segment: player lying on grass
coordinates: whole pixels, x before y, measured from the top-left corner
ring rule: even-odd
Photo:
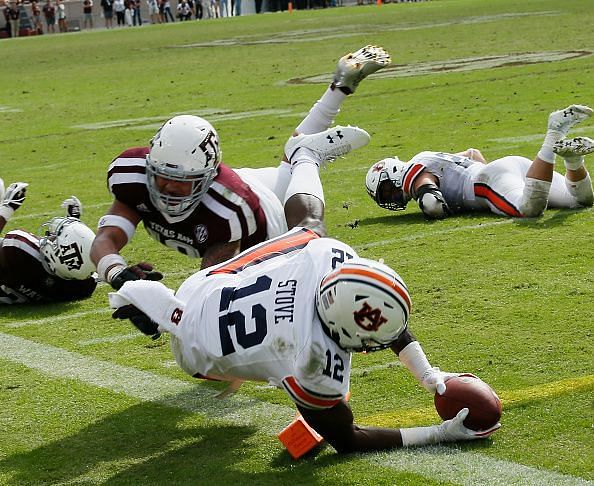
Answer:
[[[162,276],[149,267],[129,266],[119,253],[132,238],[138,224],[142,221],[149,234],[162,244],[192,257],[202,257],[201,269],[221,262],[258,243],[287,231],[283,208],[292,167],[283,160],[278,167],[233,170],[223,163],[217,132],[212,125],[200,117],[183,115],[168,120],[154,136],[149,146],[127,149],[111,163],[108,172],[108,186],[115,199],[107,214],[100,219],[92,254],[99,276],[117,289],[127,280],[144,279],[157,280]],[[329,128],[344,99],[355,90],[362,79],[390,63],[390,56],[381,47],[367,46],[340,59],[334,75],[334,81],[296,129],[296,133],[315,134],[328,129],[326,144],[327,155],[341,156],[345,147],[340,141],[342,133]]]
[[[96,271],[89,254],[94,235],[92,231],[79,220],[82,213],[82,205],[76,197],[72,196],[63,202],[62,207],[66,208],[67,217],[55,218],[43,224],[44,234],[40,237],[23,230],[11,230],[0,239],[0,304],[44,303],[62,301],[72,301],[90,296],[96,288],[96,281],[92,274]],[[0,207],[0,232],[4,229],[5,225],[15,211],[19,209],[25,200],[27,184],[22,182],[12,184],[7,188]]]
[[[355,425],[351,409],[345,398],[349,389],[352,352],[371,351],[390,348],[426,389],[433,393],[444,393],[449,379],[455,375],[431,366],[420,345],[407,326],[411,305],[409,292],[400,276],[385,264],[359,257],[346,243],[325,237],[323,196],[320,184],[303,183],[319,177],[317,167],[322,161],[315,149],[315,138],[301,136],[288,141],[285,152],[294,172],[288,189],[292,196],[284,203],[288,224],[295,227],[285,234],[260,244],[221,264],[201,271],[188,278],[175,293],[158,282],[138,281],[125,283],[119,291],[109,295],[115,318],[129,319],[143,332],[150,335],[163,331],[171,332],[171,347],[178,365],[191,376],[231,381],[254,380],[272,383],[287,392],[306,421],[339,452],[368,451],[485,438],[499,428],[499,424],[480,432],[470,430],[463,425],[468,409],[461,410],[455,418],[433,426],[396,429],[365,427]]]
[[[533,161],[520,156],[509,156],[498,159],[487,164],[479,150],[472,149],[456,154],[424,151],[416,155],[406,164],[396,157],[388,158],[378,162],[369,169],[366,178],[367,192],[378,205],[385,209],[394,210],[404,209],[411,199],[416,200],[425,216],[431,219],[443,218],[461,211],[490,210],[496,214],[514,217],[539,217],[546,208],[571,208],[592,206],[594,199],[591,179],[584,165],[584,156],[594,151],[594,140],[584,137],[564,139],[571,128],[592,115],[592,108],[580,105],[572,105],[565,109],[551,113],[548,120],[548,130],[542,147]],[[555,153],[563,157],[566,169],[565,176],[555,171]]]

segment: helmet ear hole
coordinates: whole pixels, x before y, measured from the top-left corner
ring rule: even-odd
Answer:
[[[330,272],[321,280],[316,299],[316,304],[320,320],[325,331],[340,347],[348,351],[370,351],[385,348],[395,341],[406,328],[411,306],[411,301],[408,290],[402,280],[390,267],[378,262],[362,258],[355,258],[346,262],[340,267]],[[332,295],[332,299],[327,298]]]

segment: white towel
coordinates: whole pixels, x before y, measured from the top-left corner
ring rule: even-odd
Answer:
[[[109,302],[111,307],[116,309],[129,304],[134,305],[158,324],[158,328],[160,332],[169,332],[175,335],[185,307],[184,303],[175,297],[174,291],[157,281],[141,280],[136,281],[128,281],[116,292],[109,293]]]

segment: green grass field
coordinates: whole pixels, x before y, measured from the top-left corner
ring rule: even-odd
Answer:
[[[18,180],[30,182],[26,203],[6,227],[35,231],[48,217],[60,214],[59,202],[74,193],[86,204],[83,218],[92,228],[111,202],[105,182],[107,164],[126,147],[146,144],[161,122],[178,113],[202,114],[218,128],[226,163],[234,167],[276,166],[286,139],[324,89],[327,78],[341,55],[372,42],[390,51],[395,67],[363,82],[355,95],[346,101],[336,123],[362,126],[373,135],[370,145],[338,161],[323,173],[329,234],[350,244],[364,257],[383,258],[401,274],[411,290],[414,306],[410,324],[434,365],[446,370],[475,372],[496,389],[505,403],[501,429],[487,442],[339,458],[331,448],[294,462],[275,437],[294,415],[290,400],[280,390],[246,383],[235,396],[221,402],[212,397],[222,386],[195,382],[175,366],[166,337],[154,343],[125,323],[110,320],[105,284],[89,300],[63,305],[3,308],[0,312],[0,484],[591,484],[594,479],[594,211],[549,210],[540,220],[509,220],[489,214],[469,215],[429,223],[413,203],[405,212],[389,213],[375,206],[365,193],[364,178],[370,163],[395,153],[404,159],[426,149],[456,151],[478,146],[489,159],[514,153],[532,158],[540,146],[549,112],[572,103],[594,104],[594,13],[591,0],[436,0],[428,2],[297,12],[0,41],[0,176],[8,183]],[[438,423],[431,398],[389,351],[354,357],[351,404],[359,423],[394,427]],[[164,282],[174,288],[200,264],[159,246],[141,228],[123,254],[129,261],[148,260],[167,273]],[[588,121],[573,132],[594,137],[594,121]],[[467,71],[445,69],[463,58]],[[594,156],[586,164],[594,172]]]

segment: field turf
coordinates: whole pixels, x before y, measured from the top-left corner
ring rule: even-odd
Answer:
[[[365,193],[364,178],[370,163],[394,154],[405,160],[421,150],[457,151],[477,146],[489,160],[514,153],[532,158],[540,146],[549,112],[573,103],[594,105],[594,11],[591,0],[434,0],[429,2],[348,7],[0,41],[0,176],[8,183],[22,179],[30,184],[27,201],[6,227],[35,231],[48,217],[61,214],[60,201],[75,193],[85,204],[84,219],[92,228],[111,203],[105,180],[107,164],[125,148],[146,144],[161,122],[178,113],[202,114],[218,128],[225,162],[233,167],[260,167],[276,165],[287,137],[323,91],[339,56],[370,43],[384,46],[393,56],[393,67],[362,82],[356,94],[346,101],[336,123],[362,126],[373,136],[370,145],[335,162],[323,175],[328,233],[352,245],[363,257],[382,258],[402,275],[414,297],[411,325],[433,364],[446,370],[474,372],[493,386],[504,401],[502,428],[490,440],[479,443],[340,457],[329,447],[296,462],[283,449],[275,436],[294,416],[293,406],[283,392],[258,384],[245,384],[235,396],[223,401],[212,398],[223,386],[196,382],[175,366],[166,338],[152,342],[127,324],[110,319],[105,284],[87,301],[61,305],[5,307],[0,310],[0,484],[593,484],[594,465],[594,212],[590,210],[549,210],[538,220],[507,219],[488,214],[467,215],[427,223],[414,203],[404,212],[391,213],[378,208]],[[354,357],[351,402],[357,422],[370,425],[413,426],[439,422],[430,397],[389,351]],[[130,262],[148,260],[166,273],[164,282],[174,288],[200,265],[156,243],[141,228],[123,254]],[[572,133],[594,137],[592,119]],[[594,156],[586,164],[594,172]]]

